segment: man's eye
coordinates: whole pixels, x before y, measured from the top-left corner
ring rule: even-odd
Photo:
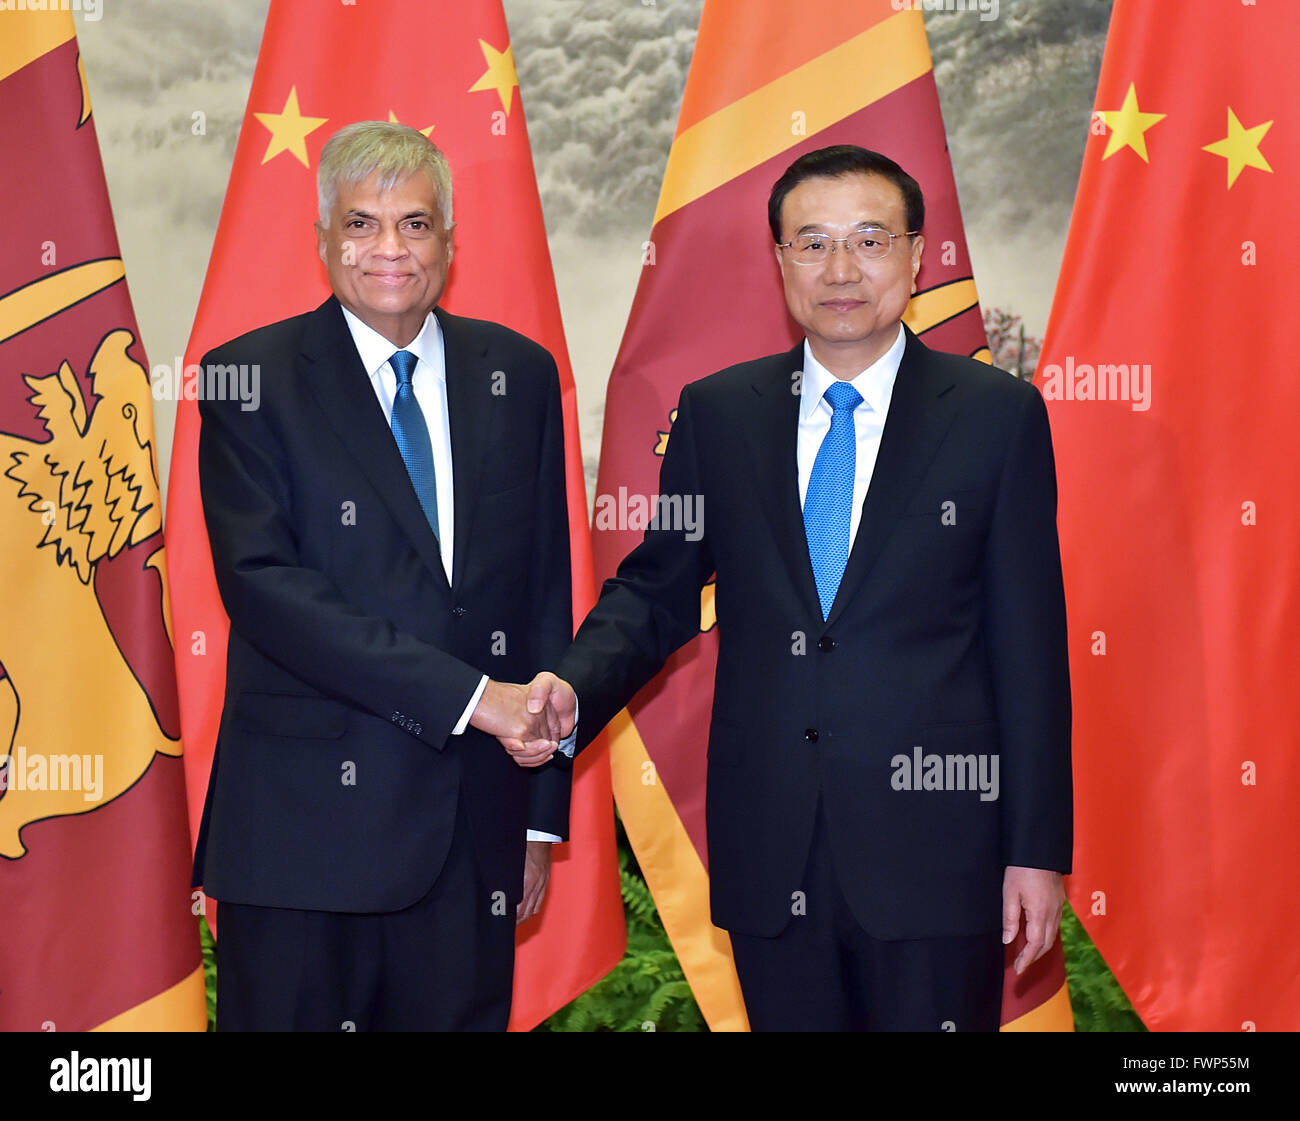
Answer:
[[[856,244],[861,247],[868,249],[878,248],[882,243],[882,238],[878,235],[874,233],[866,233],[859,235],[856,239]]]
[[[824,248],[825,244],[824,239],[818,238],[807,238],[799,246],[800,250],[815,251],[819,251]]]

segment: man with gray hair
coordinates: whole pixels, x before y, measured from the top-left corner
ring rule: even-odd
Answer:
[[[217,582],[231,624],[224,709],[196,854],[195,881],[221,903],[217,1017],[219,1030],[503,1030],[509,1014],[515,925],[537,914],[546,888],[551,844],[567,834],[571,743],[561,744],[554,716],[528,710],[524,682],[563,653],[571,637],[570,574],[560,389],[554,358],[540,346],[498,324],[452,316],[438,306],[453,255],[452,183],[444,155],[418,131],[397,124],[363,121],[338,131],[323,148],[319,168],[318,250],[334,294],[318,308],[239,337],[206,355],[203,364],[257,362],[263,372],[261,405],[250,412],[223,400],[201,401],[200,481]],[[519,767],[494,736],[524,756]]]

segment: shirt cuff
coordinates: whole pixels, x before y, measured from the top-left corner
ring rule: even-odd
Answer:
[[[479,684],[469,701],[459,720],[452,730],[452,735],[459,735],[463,733],[468,725],[474,711],[478,704],[489,681],[487,674],[483,675]]]
[[[580,713],[578,701],[575,694],[575,717],[573,730],[570,735],[561,740],[558,746],[559,751],[572,759],[575,755],[578,724]]]
[[[564,840],[560,836],[538,830],[528,829],[526,835],[526,840],[530,842],[537,841],[556,843],[562,843]]]

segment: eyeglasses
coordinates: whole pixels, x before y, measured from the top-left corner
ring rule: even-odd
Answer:
[[[918,231],[895,234],[878,227],[867,227],[842,238],[834,238],[818,232],[800,234],[790,242],[778,244],[778,248],[792,250],[791,260],[797,265],[819,265],[828,261],[837,243],[844,243],[847,250],[860,260],[875,260],[883,258],[889,253],[895,238],[917,236]]]

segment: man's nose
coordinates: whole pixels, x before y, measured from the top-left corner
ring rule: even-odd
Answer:
[[[825,276],[830,283],[852,283],[861,279],[861,269],[855,253],[851,250],[846,242],[835,242],[827,262]]]
[[[405,240],[398,226],[396,224],[389,226],[381,226],[375,251],[386,257],[397,257],[404,256],[407,252]]]

